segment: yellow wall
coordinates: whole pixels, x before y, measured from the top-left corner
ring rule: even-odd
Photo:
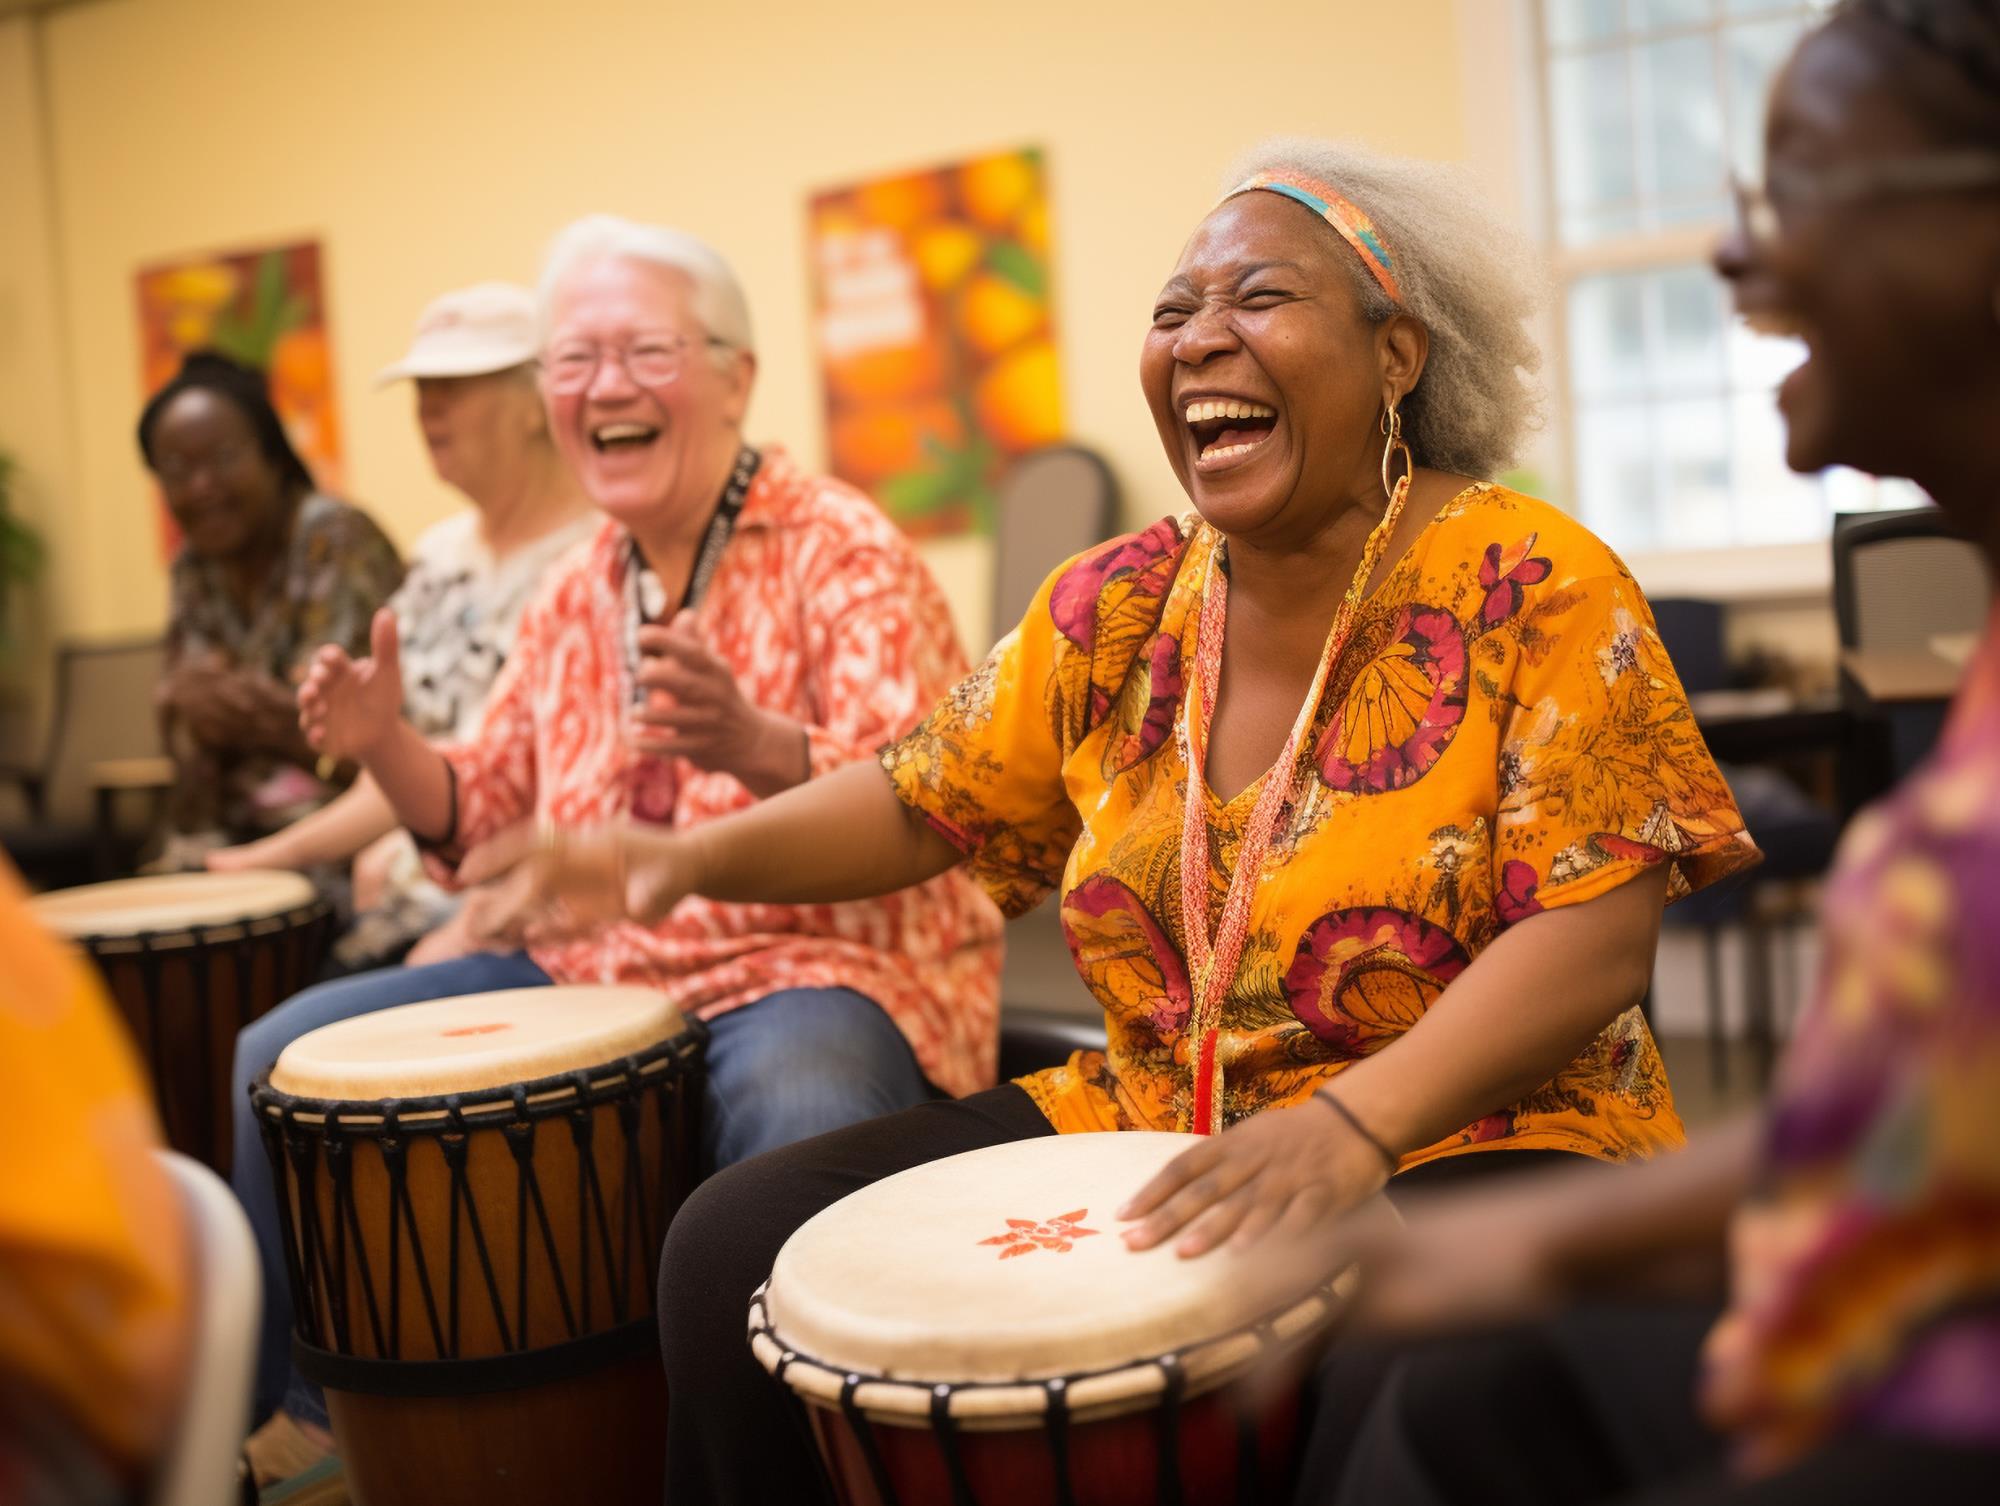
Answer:
[[[45,295],[68,338],[41,328],[20,357],[0,354],[0,444],[30,449],[58,561],[55,610],[63,630],[106,634],[159,623],[165,581],[131,428],[140,400],[132,280],[136,267],[172,255],[315,236],[323,240],[350,491],[404,542],[454,504],[426,470],[403,392],[373,393],[368,375],[398,352],[420,305],[445,287],[494,276],[530,279],[542,243],[567,218],[599,208],[684,225],[722,247],[747,283],[759,327],[763,373],[750,429],[820,461],[819,396],[807,339],[803,196],[856,177],[1021,143],[1045,146],[1052,182],[1058,308],[1071,432],[1110,456],[1135,519],[1179,507],[1133,375],[1149,302],[1233,152],[1272,131],[1362,135],[1396,151],[1466,156],[1454,0],[1280,0],[1249,11],[1181,0],[1017,0],[987,6],[772,0],[701,6],[673,0],[97,0],[44,18],[56,267],[38,267],[0,208],[0,310]],[[0,23],[0,192],[12,187],[24,151],[12,74],[27,22]],[[979,545],[936,553],[968,638],[984,638],[986,561]]]

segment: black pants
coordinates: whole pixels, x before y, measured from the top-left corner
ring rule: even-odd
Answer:
[[[811,1503],[828,1500],[818,1464],[787,1394],[752,1357],[746,1338],[747,1303],[790,1234],[809,1218],[851,1193],[900,1171],[951,1155],[1054,1133],[1025,1092],[1007,1084],[966,1099],[930,1103],[768,1152],[711,1177],[687,1200],[669,1231],[661,1261],[660,1312],[663,1357],[669,1387],[667,1500],[717,1506]],[[1318,1470],[1304,1499],[1329,1499],[1339,1463],[1391,1356],[1350,1356],[1327,1391],[1311,1454]],[[1397,1178],[1398,1189],[1577,1158],[1555,1152],[1497,1151],[1434,1162]]]
[[[1698,1348],[1717,1314],[1711,1305],[1580,1307],[1533,1327],[1407,1349],[1393,1360],[1349,1447],[1338,1488],[1316,1498],[1318,1506],[1607,1506],[1837,1506],[1903,1501],[1933,1506],[2000,1499],[2000,1451],[1964,1449],[1858,1431],[1842,1434],[1787,1471],[1756,1481],[1737,1480],[1726,1467],[1723,1441],[1700,1423],[1693,1401]]]

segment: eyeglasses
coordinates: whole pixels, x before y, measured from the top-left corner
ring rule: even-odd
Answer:
[[[1785,210],[1818,209],[1891,198],[1943,194],[2000,186],[2000,152],[1959,151],[1858,162],[1819,170],[1779,167],[1770,170],[1765,183],[1754,183],[1732,174],[1731,185],[1738,231],[1753,244],[1767,245],[1778,239]]]
[[[213,474],[231,471],[256,452],[254,445],[234,442],[226,442],[190,461],[174,456],[159,460],[153,467],[155,477],[164,489],[179,491],[205,470]]]
[[[646,338],[623,348],[566,343],[552,347],[542,358],[543,382],[552,393],[573,394],[589,388],[605,358],[618,363],[634,383],[643,386],[665,386],[679,379],[688,347],[699,344],[728,349],[728,342],[712,336],[699,340],[684,336]]]

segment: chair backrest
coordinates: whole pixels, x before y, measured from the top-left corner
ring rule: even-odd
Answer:
[[[174,1438],[149,1496],[149,1506],[220,1506],[237,1499],[237,1462],[249,1423],[262,1297],[260,1268],[253,1232],[233,1193],[212,1170],[177,1152],[161,1151],[160,1159],[180,1189],[194,1243],[195,1292],[190,1370],[184,1393],[184,1407]]]
[[[1832,543],[1835,605],[1842,647],[1871,650],[1925,650],[1938,635],[1978,633],[1985,623],[1990,601],[1989,571],[1979,548],[1954,534],[1943,514],[1933,506],[1886,514],[1852,514],[1836,519]]]
[[[1697,598],[1652,598],[1650,602],[1658,632],[1684,689],[1691,694],[1728,688],[1728,667],[1725,646],[1725,609],[1720,602]]]
[[[154,757],[164,752],[154,711],[154,693],[165,668],[164,640],[156,637],[117,641],[64,643],[58,650],[56,697],[46,768],[46,819],[57,825],[88,826],[95,821],[91,766],[109,759]]]
[[[1034,451],[1015,462],[1000,484],[996,511],[993,634],[995,641],[1017,625],[1048,573],[1066,559],[1111,536],[1118,523],[1118,487],[1109,467],[1097,453],[1079,446],[1060,445]]]

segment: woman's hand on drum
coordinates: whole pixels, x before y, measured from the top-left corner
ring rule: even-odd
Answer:
[[[523,823],[472,850],[460,867],[460,878],[479,887],[464,908],[472,935],[489,944],[573,935],[612,921],[630,919],[649,925],[656,923],[693,889],[693,867],[684,843],[668,832],[630,827],[607,827],[581,831]]]
[[[339,760],[362,761],[391,734],[400,719],[403,700],[397,625],[392,609],[378,609],[371,625],[371,658],[356,661],[335,644],[320,648],[298,692],[299,724],[310,746],[318,753]]]
[[[213,849],[203,855],[204,866],[210,872],[231,872],[274,869],[281,870],[296,869],[303,866],[291,851],[285,830],[269,836],[238,845]]]
[[[1118,1217],[1141,1220],[1123,1233],[1128,1246],[1136,1250],[1155,1246],[1180,1233],[1176,1252],[1185,1258],[1204,1254],[1227,1241],[1243,1248],[1271,1234],[1288,1241],[1303,1238],[1370,1198],[1385,1185],[1388,1171],[1378,1150],[1329,1105],[1308,1101],[1296,1106],[1268,1109],[1189,1149],[1170,1163],[1119,1211]]]

